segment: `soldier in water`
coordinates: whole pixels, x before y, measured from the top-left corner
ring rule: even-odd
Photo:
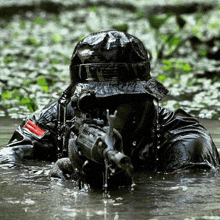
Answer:
[[[63,93],[59,100],[26,120],[17,128],[8,144],[1,151],[1,163],[8,162],[19,163],[25,160],[42,160],[57,161],[51,175],[66,178],[80,179],[94,186],[103,185],[103,178],[109,171],[111,175],[108,178],[109,184],[114,186],[131,184],[131,172],[150,172],[154,171],[169,172],[185,169],[210,169],[219,167],[219,154],[208,131],[194,118],[181,109],[172,111],[159,106],[159,102],[169,91],[159,82],[151,77],[149,54],[139,39],[127,33],[116,31],[104,31],[89,35],[77,43],[71,58],[70,70],[71,84]]]

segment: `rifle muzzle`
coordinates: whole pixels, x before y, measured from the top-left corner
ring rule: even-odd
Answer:
[[[106,157],[109,161],[114,163],[117,167],[122,169],[126,171],[130,174],[130,172],[133,170],[133,166],[132,166],[130,158],[124,154],[120,152],[118,152],[114,150],[110,150],[105,153],[105,155]]]

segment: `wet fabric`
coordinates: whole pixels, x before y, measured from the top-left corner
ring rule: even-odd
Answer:
[[[19,163],[26,159],[56,161],[61,154],[67,154],[67,148],[62,152],[62,145],[72,147],[69,151],[72,157],[56,162],[61,167],[56,167],[55,172],[60,173],[70,169],[71,165],[75,176],[80,176],[94,186],[102,183],[104,165],[80,155],[72,137],[78,134],[66,129],[67,124],[73,122],[75,115],[83,113],[85,117],[89,114],[91,120],[100,120],[107,108],[111,111],[117,109],[120,116],[116,116],[115,125],[123,139],[123,153],[130,158],[135,171],[154,171],[171,172],[186,169],[212,169],[219,167],[219,155],[208,131],[195,119],[180,109],[173,111],[159,107],[158,102],[169,92],[164,86],[150,75],[150,58],[149,53],[139,39],[127,33],[116,31],[105,31],[97,33],[90,34],[77,44],[72,55],[70,68],[71,84],[63,93],[58,101],[29,118],[17,128],[8,144],[0,152],[0,163]],[[109,180],[113,185],[131,183],[131,177],[120,171]],[[66,134],[65,141],[61,136],[62,132]],[[125,107],[129,107],[128,111],[123,111]],[[105,122],[107,126],[106,116]]]
[[[118,95],[140,95],[144,94],[147,96],[154,94],[154,98],[158,100],[160,100],[167,95],[168,91],[163,85],[156,80],[155,79],[151,79],[146,82],[147,81],[130,81],[122,83],[113,80],[108,82],[99,82],[81,83],[77,83],[75,87],[75,93],[79,94],[84,92],[89,91],[93,92],[97,98],[108,97]]]
[[[144,132],[142,129],[140,132],[140,138],[136,140],[125,140],[124,144],[129,151],[125,151],[129,157],[130,156],[136,170],[153,171],[160,171],[169,172],[180,169],[198,167],[205,168],[219,167],[219,155],[210,135],[208,131],[194,118],[189,115],[184,111],[180,109],[173,111],[163,108],[159,108],[159,132],[157,135],[157,145],[155,148],[155,141],[153,133],[156,131],[153,128],[149,131]],[[56,143],[57,133],[57,108],[58,104],[54,103],[40,114],[39,118],[32,117],[31,120],[43,130],[47,131],[46,135],[39,139],[26,130],[25,123],[19,126],[13,135],[8,145],[0,151],[0,159],[2,163],[13,162],[19,162],[26,159],[56,161],[57,157]],[[72,119],[74,116],[74,111],[70,103],[67,105],[67,119]]]
[[[79,42],[76,46],[71,59],[70,72],[72,84],[79,86],[78,83],[82,83],[86,85],[87,89],[95,91],[98,97],[105,97],[117,94],[140,94],[145,93],[159,100],[165,96],[168,92],[168,91],[161,83],[156,80],[151,78],[150,71],[150,62],[149,53],[139,39],[129,34],[118,31],[104,31],[89,35]]]
[[[195,119],[184,111],[180,109],[173,112],[166,109],[160,109],[160,124],[161,134],[160,141],[161,145],[158,151],[158,157],[160,161],[158,168],[160,170],[172,170],[185,167],[192,168],[197,165],[201,164],[201,168],[206,163],[207,167],[212,166],[216,167],[219,166],[219,155],[217,151],[216,147],[208,131]]]

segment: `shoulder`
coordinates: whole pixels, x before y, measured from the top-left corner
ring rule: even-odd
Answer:
[[[160,122],[165,123],[167,123],[176,120],[188,121],[190,123],[199,123],[197,119],[183,110],[184,109],[177,109],[173,111],[170,110],[166,108],[160,107],[159,110],[159,118]]]
[[[53,103],[44,107],[44,108],[35,112],[34,112],[33,116],[39,124],[44,124],[48,122],[52,122],[53,120],[53,119],[57,118],[58,106],[58,102],[54,102],[56,103]]]
[[[208,132],[200,123],[196,118],[187,113],[182,109],[177,109],[173,111],[170,110],[162,107],[159,111],[159,121],[164,131],[170,131],[175,130],[179,132],[199,132],[199,133],[203,132],[208,133]]]

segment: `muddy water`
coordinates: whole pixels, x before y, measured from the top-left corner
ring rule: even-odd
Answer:
[[[149,174],[136,175],[136,185],[133,190],[123,189],[109,192],[108,197],[103,197],[102,191],[94,191],[85,189],[81,190],[70,181],[61,181],[57,179],[49,179],[48,174],[52,164],[44,163],[28,163],[21,166],[23,167],[0,167],[0,219],[84,219],[115,219],[113,220],[122,219],[189,219],[220,219],[220,178],[219,174],[214,172],[192,173],[180,173],[175,175]],[[0,124],[1,129],[0,133],[1,147],[5,144],[10,137],[12,132],[21,121],[1,119]],[[220,121],[201,120],[201,123],[210,131],[217,146],[220,147]]]

